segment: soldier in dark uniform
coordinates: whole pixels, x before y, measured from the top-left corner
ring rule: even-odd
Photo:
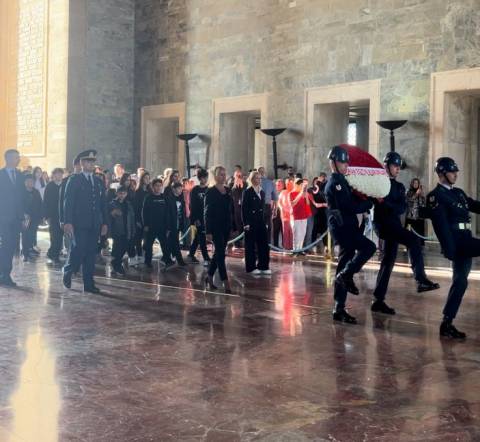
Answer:
[[[373,204],[371,200],[362,200],[354,194],[344,175],[347,171],[349,159],[348,152],[340,146],[334,146],[328,156],[332,174],[325,188],[325,192],[328,205],[328,225],[335,242],[340,246],[340,252],[336,275],[334,291],[335,308],[333,314],[333,320],[343,322],[355,324],[357,319],[346,312],[345,307],[348,292],[358,295],[359,291],[355,285],[353,279],[354,274],[358,273],[375,252],[376,248],[375,244],[363,235],[360,229],[357,214],[365,213],[372,208]]]
[[[73,272],[82,267],[84,287],[84,292],[97,294],[101,291],[95,286],[93,278],[96,252],[100,235],[107,235],[107,216],[104,184],[93,174],[96,158],[96,151],[88,150],[79,155],[82,169],[81,173],[71,176],[66,185],[64,201],[64,233],[71,238],[71,247],[67,262],[63,270],[63,284],[70,289]]]
[[[68,181],[72,175],[70,175],[63,178],[60,188],[59,195],[59,221],[63,229],[64,221],[64,202],[65,192],[66,186]],[[82,169],[80,163],[80,155],[77,155],[73,161],[73,174],[75,175],[81,173]]]
[[[439,182],[436,188],[427,195],[427,206],[432,223],[445,257],[453,262],[453,274],[452,283],[443,312],[443,320],[440,326],[440,335],[456,339],[466,339],[466,334],[456,329],[452,322],[455,318],[468,285],[468,277],[472,264],[472,258],[480,256],[480,239],[473,237],[471,230],[471,221],[470,212],[480,213],[480,202],[467,196],[463,190],[454,187],[459,169],[453,158],[443,157],[437,160],[435,170],[439,178]]]
[[[399,244],[405,245],[408,249],[412,268],[417,285],[417,292],[423,292],[438,289],[439,285],[430,281],[425,274],[423,254],[420,240],[415,234],[403,227],[400,217],[405,213],[407,206],[405,186],[396,180],[401,170],[402,160],[399,154],[395,152],[388,152],[384,159],[384,167],[390,178],[391,186],[389,194],[384,199],[379,199],[375,205],[374,218],[374,225],[379,238],[384,241],[384,251],[374,292],[374,300],[371,307],[371,311],[394,315],[396,311],[385,303],[385,298],[389,281],[396,259]]]

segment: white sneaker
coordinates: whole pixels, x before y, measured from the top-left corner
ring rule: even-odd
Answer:
[[[265,275],[271,275],[272,273],[270,269],[265,270],[261,271],[262,274]]]
[[[249,274],[254,275],[259,275],[263,272],[259,271],[261,270],[255,269],[253,271],[249,272]]]

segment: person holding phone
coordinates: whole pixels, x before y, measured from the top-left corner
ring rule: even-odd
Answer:
[[[407,207],[405,223],[405,228],[409,229],[410,228],[414,229],[420,236],[425,236],[425,220],[422,216],[422,210],[426,205],[426,201],[421,183],[418,178],[413,178],[410,183],[410,187],[407,193],[406,199],[407,201]],[[424,245],[425,241],[421,239],[422,246]]]
[[[293,249],[296,250],[301,249],[306,235],[307,225],[307,220],[311,215],[311,211],[309,201],[309,195],[307,191],[308,183],[305,183],[303,179],[297,178],[294,185],[294,190],[289,195],[292,209],[293,219]],[[302,256],[306,254],[303,252],[297,252],[295,256]]]

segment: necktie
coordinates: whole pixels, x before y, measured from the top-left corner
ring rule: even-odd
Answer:
[[[16,184],[16,179],[15,172],[12,168],[12,170],[10,170],[10,177],[13,184]]]
[[[92,190],[94,188],[94,184],[92,175],[88,175],[89,180],[90,184],[92,186]]]

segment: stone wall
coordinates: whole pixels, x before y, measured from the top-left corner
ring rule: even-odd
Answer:
[[[135,11],[134,0],[70,0],[69,102],[68,115],[68,146],[67,157],[69,163],[78,152],[88,148],[96,148],[99,153],[99,162],[110,169],[116,161],[124,163],[129,167],[134,167],[138,161],[137,150],[133,144],[134,67],[134,33]]]
[[[45,126],[46,58],[46,41],[48,4],[47,0],[19,0],[18,48],[17,106],[17,146],[24,155],[41,154],[45,147]]]
[[[136,22],[135,143],[139,143],[139,110],[142,105],[185,101],[187,105],[187,130],[209,135],[211,131],[211,100],[220,97],[270,92],[269,112],[273,125],[290,127],[294,131],[279,138],[280,162],[286,161],[304,170],[305,140],[298,136],[305,128],[304,94],[306,88],[372,79],[381,79],[381,118],[400,118],[409,120],[409,124],[397,133],[397,150],[405,156],[410,167],[404,177],[406,182],[415,174],[427,178],[430,77],[431,72],[480,66],[480,0],[267,0],[263,1],[243,0],[172,0],[136,0]],[[382,133],[380,148],[381,155],[388,149],[388,134]]]

